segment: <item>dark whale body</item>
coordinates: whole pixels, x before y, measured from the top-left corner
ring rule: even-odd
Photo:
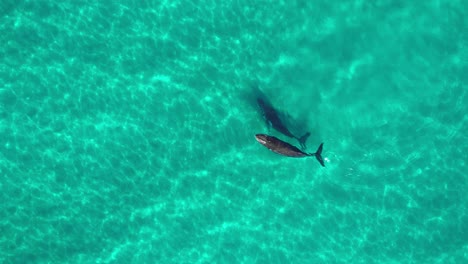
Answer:
[[[261,110],[266,121],[268,126],[270,126],[271,125],[274,129],[283,134],[289,137],[294,138],[298,140],[302,148],[305,149],[306,147],[305,143],[310,134],[309,132],[304,135],[301,137],[297,137],[289,131],[287,127],[284,125],[279,116],[277,112],[273,107],[273,106],[264,100],[260,98],[257,98],[257,102]]]
[[[311,156],[315,156],[316,158],[323,167],[325,167],[324,161],[321,154],[323,148],[323,144],[322,142],[315,153],[306,153],[294,146],[275,137],[263,134],[256,134],[255,136],[257,141],[266,147],[274,152],[285,156],[298,158],[303,157]]]

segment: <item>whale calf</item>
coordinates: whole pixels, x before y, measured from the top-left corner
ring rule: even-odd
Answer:
[[[274,152],[285,156],[298,158],[303,157],[311,156],[315,156],[317,160],[321,165],[321,166],[325,167],[324,161],[321,155],[323,147],[323,143],[322,142],[315,153],[306,153],[294,146],[275,137],[264,134],[256,134],[255,137],[258,142]]]
[[[309,132],[300,137],[297,137],[289,131],[287,127],[284,125],[279,116],[277,112],[271,104],[260,98],[257,98],[257,102],[260,108],[267,123],[268,128],[271,125],[274,129],[283,134],[289,137],[294,138],[299,141],[300,144],[303,149],[307,148],[306,147],[305,143],[310,134]]]

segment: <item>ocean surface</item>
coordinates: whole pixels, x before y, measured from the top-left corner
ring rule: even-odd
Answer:
[[[0,263],[376,263],[468,263],[468,2],[460,0],[400,1],[330,1],[326,0],[234,1],[91,1],[1,0],[0,11]],[[277,155],[254,140],[257,133],[270,134],[299,147],[298,141],[267,127],[256,101],[259,96],[267,97],[294,136],[310,132],[306,152],[314,152],[323,141],[324,168],[312,157],[297,159]]]

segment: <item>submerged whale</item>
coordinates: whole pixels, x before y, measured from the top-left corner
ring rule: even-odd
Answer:
[[[264,100],[260,98],[257,98],[257,102],[260,108],[267,123],[267,126],[270,127],[270,125],[276,130],[281,133],[289,137],[294,138],[298,140],[302,148],[305,149],[306,147],[305,143],[310,134],[309,132],[300,137],[297,137],[289,131],[287,127],[284,125],[279,116],[277,112],[273,107],[273,106],[268,103]]]
[[[315,153],[306,153],[302,151],[296,147],[273,136],[262,134],[256,134],[255,137],[257,141],[266,147],[274,152],[285,156],[292,157],[301,158],[299,157],[315,156],[319,163],[324,167],[325,167],[324,161],[321,154],[323,148],[323,144],[322,142]]]

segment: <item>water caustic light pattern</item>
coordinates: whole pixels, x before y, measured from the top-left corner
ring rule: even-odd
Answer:
[[[468,144],[467,85],[468,59],[467,10],[465,1],[417,1],[413,3],[386,1],[218,1],[55,1],[7,0],[0,3],[0,249],[0,263],[468,263]],[[267,127],[256,102],[259,90],[272,103],[290,132],[297,138],[310,131],[305,152],[312,153],[324,141],[322,154],[326,167],[322,167],[314,158],[295,159],[275,154],[255,141],[255,134],[269,134],[299,148],[299,141]]]

